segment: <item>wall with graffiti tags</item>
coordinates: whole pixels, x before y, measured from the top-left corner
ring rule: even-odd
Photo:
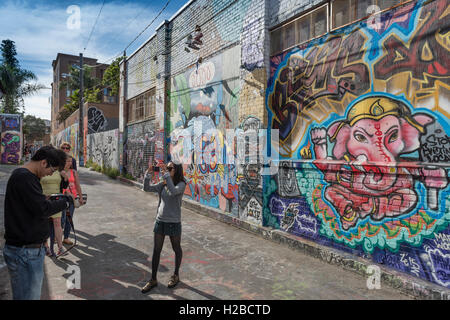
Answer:
[[[260,0],[214,1],[199,0],[192,3],[186,8],[170,23],[172,43],[170,50],[170,65],[171,77],[169,95],[170,103],[166,128],[166,134],[169,140],[171,157],[184,163],[185,177],[188,183],[185,194],[189,198],[211,207],[220,209],[226,213],[250,222],[261,225],[262,221],[262,181],[258,159],[253,163],[239,163],[237,154],[256,154],[259,150],[256,145],[235,143],[238,136],[253,133],[257,136],[265,124],[264,91],[267,80],[267,74],[264,59],[268,61],[267,50],[267,32],[265,26],[266,3]],[[189,34],[192,38],[192,46],[189,45]],[[196,25],[201,26],[201,30],[196,29]]]
[[[205,61],[198,67],[189,68],[186,72],[172,78],[171,89],[170,113],[171,155],[182,154],[184,158],[181,163],[191,163],[185,166],[185,174],[188,184],[186,191],[186,195],[202,203],[238,215],[238,197],[237,174],[235,165],[226,165],[222,154],[216,153],[206,159],[206,150],[210,144],[214,144],[214,150],[223,150],[225,141],[225,130],[237,127],[239,84],[239,77],[240,47],[235,47],[219,55]],[[218,133],[213,137],[206,137],[205,132],[214,131]],[[192,148],[188,149],[185,139],[189,139]]]
[[[95,104],[89,103],[87,107],[87,122],[88,134],[98,133],[101,132],[113,130],[119,128],[119,111],[117,105],[99,104]]]
[[[114,168],[119,169],[119,150],[118,146],[119,140],[119,132],[117,128],[113,130],[90,134],[88,134],[87,139],[87,146],[86,144],[87,152],[86,159],[91,159],[95,163],[105,168]]]
[[[139,181],[143,181],[145,171],[156,161],[163,161],[164,151],[163,143],[164,139],[164,131],[155,129],[155,121],[153,120],[127,126],[124,141],[124,169],[126,173],[130,174]]]
[[[22,137],[22,120],[21,116],[17,115],[9,114],[0,114],[1,128],[1,148],[0,152],[2,164],[17,164],[21,161],[23,144]]]
[[[56,147],[60,146],[62,142],[66,142],[70,143],[71,146],[70,155],[76,159],[78,159],[79,154],[78,153],[78,130],[79,124],[75,123],[73,124],[57,134],[54,138],[54,144],[52,144]]]
[[[449,184],[450,168],[450,52],[448,28],[450,8],[446,0],[412,2],[381,14],[380,21],[372,25],[364,21],[339,29],[320,38],[271,58],[270,73],[266,95],[269,128],[279,130],[279,139],[278,150],[284,161],[280,162],[278,174],[264,178],[263,224],[349,252],[370,258],[374,261],[449,288],[450,284],[450,188]]]

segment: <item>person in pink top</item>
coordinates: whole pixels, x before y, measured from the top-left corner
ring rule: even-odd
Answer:
[[[65,168],[64,168],[68,176],[68,180],[69,184],[67,188],[63,190],[63,193],[69,193],[73,194],[74,198],[78,198],[80,205],[84,205],[84,200],[83,200],[81,187],[77,171],[72,168],[72,157],[68,156],[66,160]],[[69,245],[73,245],[73,243],[69,238],[71,225],[66,221],[64,228],[64,238],[63,243]],[[73,216],[75,208],[72,203],[67,210],[68,210],[71,218],[73,219]],[[67,215],[67,211],[62,213]]]

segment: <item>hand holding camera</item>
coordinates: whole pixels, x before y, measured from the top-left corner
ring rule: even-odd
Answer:
[[[72,194],[68,193],[66,194],[51,194],[49,198],[49,200],[53,201],[58,200],[62,200],[62,199],[68,202],[70,203],[68,204],[74,204],[74,200],[75,200]]]
[[[69,202],[69,203],[74,205],[75,208],[79,208],[80,206],[85,204],[87,201],[87,194],[82,194],[82,195],[81,199],[79,196],[75,197],[70,193],[66,193],[64,194],[52,194],[49,199],[52,200],[57,200],[64,199]]]

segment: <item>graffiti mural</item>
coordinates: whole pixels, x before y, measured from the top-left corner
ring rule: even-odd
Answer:
[[[155,130],[155,121],[148,121],[146,122],[140,123],[128,126],[124,140],[124,169],[126,173],[130,174],[139,181],[143,181],[145,171],[151,166],[152,166],[154,161],[162,161],[164,157],[164,135],[163,131]]]
[[[72,126],[68,127],[60,132],[55,136],[55,142],[54,147],[59,147],[60,146],[62,142],[68,142],[71,146],[70,155],[75,158],[78,159],[78,127],[79,127],[78,123],[74,123]],[[86,146],[86,143],[83,144]]]
[[[95,133],[103,131],[105,131],[108,125],[108,121],[104,115],[103,111],[94,107],[89,107],[88,112],[88,134]]]
[[[261,128],[261,122],[259,119],[249,116],[242,124],[237,132],[238,138],[242,139],[250,132],[254,133],[256,138],[254,142],[250,140],[246,143],[239,143],[237,147],[245,149],[237,151],[243,156],[246,161],[243,163],[238,164],[239,180],[239,218],[261,225],[262,223],[262,209],[263,205],[262,192],[262,179],[261,174],[262,164],[262,160],[257,157],[260,155],[258,147],[262,142],[259,141],[259,131]],[[255,159],[246,159],[249,157],[253,157]],[[242,138],[238,135],[242,133]]]
[[[119,169],[119,156],[118,152],[119,134],[118,129],[114,130],[91,134],[87,135],[87,159],[91,159],[95,163],[103,167],[114,168]]]
[[[22,128],[21,117],[17,115],[4,114],[0,115],[1,123],[1,164],[19,164],[21,159],[22,151]]]
[[[185,193],[192,199],[213,207],[218,208],[237,216],[239,214],[238,201],[239,197],[238,174],[235,162],[231,164],[225,158],[234,154],[228,152],[226,132],[237,127],[239,92],[239,47],[235,47],[179,75],[172,78],[172,84],[170,116],[170,152],[174,160],[180,155],[179,161],[185,164],[185,177],[188,183]],[[224,65],[235,66],[234,68],[223,68]],[[214,135],[209,136],[212,131]]]
[[[378,23],[370,26],[364,21],[339,29],[320,38],[271,58],[270,77],[266,94],[266,105],[270,130],[279,129],[279,152],[286,161],[280,162],[278,174],[264,179],[263,212],[263,225],[275,227],[290,233],[307,237],[317,242],[371,258],[375,261],[446,287],[450,287],[450,249],[447,244],[450,231],[450,156],[450,111],[448,104],[450,97],[450,48],[448,38],[448,18],[450,7],[446,1],[416,1],[383,13]]]

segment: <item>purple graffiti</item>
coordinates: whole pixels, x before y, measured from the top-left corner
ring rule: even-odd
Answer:
[[[20,136],[16,134],[12,133],[4,133],[2,136],[2,142],[1,140],[2,150],[2,164],[18,164],[20,159]]]

